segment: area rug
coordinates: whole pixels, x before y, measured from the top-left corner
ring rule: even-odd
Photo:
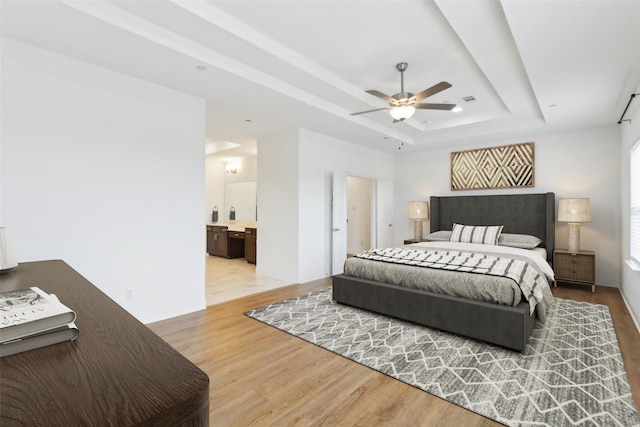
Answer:
[[[523,354],[474,340],[333,302],[331,287],[302,296],[248,311],[246,315],[472,411],[509,426],[640,426],[609,311],[606,306],[557,298],[544,325],[536,323],[529,345]]]

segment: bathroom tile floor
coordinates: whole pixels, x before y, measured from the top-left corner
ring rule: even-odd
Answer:
[[[292,284],[285,281],[266,276],[256,274],[256,266],[247,262],[244,258],[227,259],[220,257],[206,255],[206,265],[205,279],[206,285],[206,301],[208,306],[273,289]]]

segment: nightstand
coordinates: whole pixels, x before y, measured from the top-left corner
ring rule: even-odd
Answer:
[[[571,252],[565,249],[555,249],[553,256],[553,265],[555,276],[554,287],[557,287],[557,281],[590,285],[593,294],[595,292],[595,251],[583,251]]]

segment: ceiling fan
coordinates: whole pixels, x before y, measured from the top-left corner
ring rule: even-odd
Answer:
[[[379,108],[350,114],[356,115],[383,110],[390,110],[390,114],[394,118],[394,122],[403,121],[411,117],[417,109],[452,110],[457,105],[453,104],[429,103],[418,103],[422,100],[451,87],[450,83],[443,81],[417,94],[404,91],[404,80],[403,73],[408,67],[408,63],[403,62],[396,64],[396,68],[401,74],[401,91],[395,95],[389,96],[377,90],[367,90],[366,92],[389,102],[389,107]]]

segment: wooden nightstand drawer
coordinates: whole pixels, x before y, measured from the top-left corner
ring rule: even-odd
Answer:
[[[570,252],[563,249],[555,249],[553,259],[553,265],[556,282],[561,281],[581,283],[585,284],[592,285],[592,291],[595,291],[595,252],[589,251]]]
[[[574,280],[589,282],[593,281],[593,266],[592,257],[579,255],[567,255],[557,256],[555,265],[556,275],[560,277],[570,278]]]

